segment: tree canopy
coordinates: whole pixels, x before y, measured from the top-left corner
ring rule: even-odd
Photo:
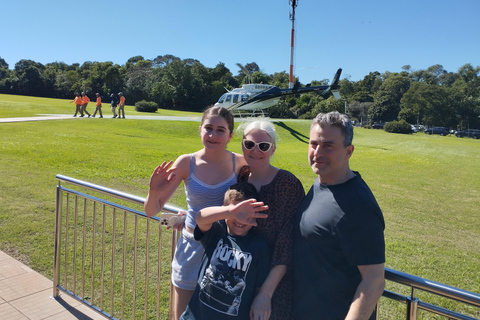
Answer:
[[[151,101],[157,103],[159,108],[196,111],[201,111],[207,106],[215,103],[222,94],[249,81],[256,83],[272,84],[281,88],[288,87],[289,78],[286,70],[267,75],[255,62],[245,63],[236,76],[221,61],[214,68],[208,68],[194,58],[182,59],[171,54],[160,55],[153,59],[147,59],[140,55],[129,58],[122,66],[109,61],[103,62],[86,61],[81,65],[77,63],[69,65],[62,62],[54,62],[44,65],[33,60],[23,59],[14,64],[13,69],[9,69],[9,64],[0,56],[0,93],[70,99],[77,92],[83,91],[92,96],[98,92],[103,97],[122,91],[132,105],[139,101]],[[347,101],[347,112],[353,119],[363,123],[384,122],[399,120],[404,120],[410,123],[463,128],[470,127],[480,128],[480,68],[467,63],[454,72],[445,70],[441,64],[433,65],[424,70],[414,70],[408,65],[403,66],[401,72],[397,73],[372,71],[360,81],[351,81],[347,78],[340,80],[341,102],[331,98],[325,99],[314,93],[289,96],[282,99],[278,105],[268,110],[271,116],[295,118],[312,118],[319,112],[327,112],[332,110],[345,111],[345,105]],[[312,81],[312,85],[329,84],[330,78],[317,81]]]

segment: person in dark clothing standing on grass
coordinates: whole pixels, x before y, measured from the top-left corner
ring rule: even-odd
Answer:
[[[111,97],[111,103],[110,103],[112,114],[113,112],[113,117],[111,118],[115,118],[117,117],[116,110],[118,102],[118,101],[114,94],[112,93],[110,97]]]
[[[375,319],[374,308],[383,292],[385,284],[384,271],[385,254],[384,229],[385,225],[383,215],[371,191],[358,172],[352,171],[349,166],[349,160],[353,153],[353,126],[347,116],[336,112],[331,112],[326,114],[321,113],[314,119],[311,127],[308,154],[309,163],[313,171],[318,177],[301,204],[295,217],[294,258],[294,311],[295,319],[302,320],[316,319],[331,320],[358,320]]]

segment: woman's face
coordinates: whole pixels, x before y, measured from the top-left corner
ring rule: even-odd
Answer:
[[[217,148],[225,149],[227,144],[231,139],[233,137],[233,133],[230,133],[227,121],[223,117],[219,116],[210,116],[205,118],[203,123],[200,127],[200,132],[203,145],[207,149],[219,149]]]
[[[242,140],[242,148],[244,157],[246,161],[251,168],[260,167],[264,166],[269,165],[270,158],[274,153],[276,148],[273,144],[269,147],[267,151],[260,151],[261,146],[259,146],[260,143],[265,142],[272,143],[272,139],[266,132],[259,129],[253,129],[244,136],[243,140],[255,142],[255,146],[250,150],[245,147],[245,144]]]

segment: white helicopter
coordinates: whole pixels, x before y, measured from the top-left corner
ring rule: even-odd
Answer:
[[[245,84],[240,88],[236,88],[222,95],[216,103],[215,106],[221,106],[231,111],[251,111],[254,113],[273,106],[279,103],[280,98],[286,95],[308,93],[306,92],[322,91],[320,94],[325,97],[330,91],[338,101],[341,98],[338,90],[338,84],[342,69],[339,67],[330,85],[318,86],[311,86],[308,83],[305,87],[301,87],[299,82],[295,83],[294,88],[282,89],[272,85],[260,84]],[[249,76],[248,71],[244,70],[240,64],[238,64],[245,73]]]

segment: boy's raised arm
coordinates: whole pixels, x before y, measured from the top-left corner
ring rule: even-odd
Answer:
[[[197,224],[200,230],[204,232],[209,230],[214,222],[226,219],[234,219],[243,224],[255,226],[257,225],[255,221],[256,218],[267,218],[267,214],[257,213],[268,209],[268,206],[264,205],[263,202],[258,202],[254,199],[250,199],[241,202],[235,205],[231,204],[226,206],[205,208],[199,211],[196,217]]]

